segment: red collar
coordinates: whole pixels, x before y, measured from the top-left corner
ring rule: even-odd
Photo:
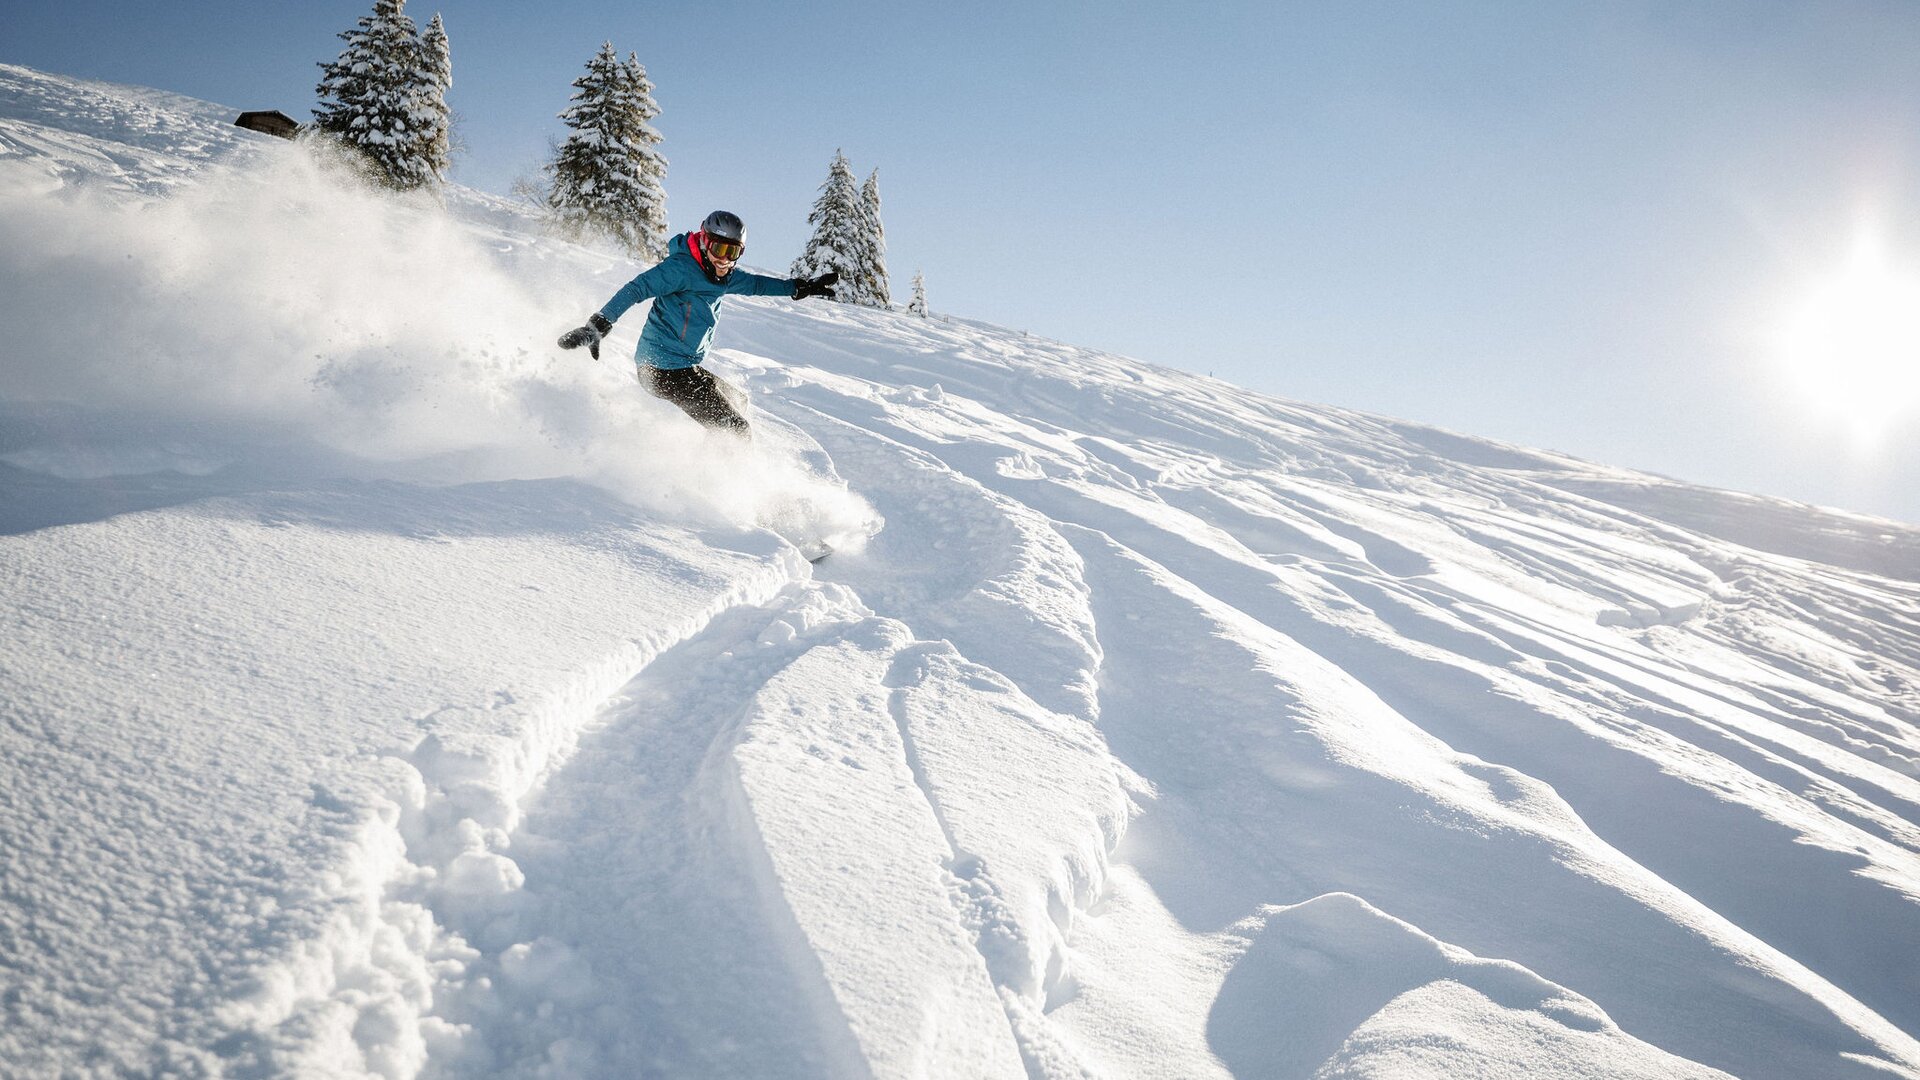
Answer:
[[[704,235],[701,230],[687,234],[687,244],[691,255],[699,267],[706,273],[711,274],[711,270],[703,257],[701,250],[702,246],[700,242]]]

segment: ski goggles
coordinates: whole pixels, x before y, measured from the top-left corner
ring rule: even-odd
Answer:
[[[705,241],[706,252],[712,257],[720,260],[737,261],[744,252],[744,242],[709,235]]]

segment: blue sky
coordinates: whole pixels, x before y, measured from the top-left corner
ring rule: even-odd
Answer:
[[[837,148],[862,175],[878,167],[896,295],[922,269],[933,308],[1204,373],[1284,396],[1370,410],[1696,481],[1920,520],[1920,407],[1866,430],[1846,403],[1826,407],[1784,371],[1782,322],[1871,234],[1892,266],[1920,270],[1920,5],[1907,0],[1822,2],[987,4],[409,2],[419,23],[441,12],[453,46],[462,182],[501,193],[544,161],[573,80],[603,39],[637,55],[655,83],[676,229],[723,205],[749,222],[749,263],[782,269],[806,240],[805,216]],[[0,61],[163,88],[233,105],[309,116],[318,67],[372,2],[29,3],[10,5]]]

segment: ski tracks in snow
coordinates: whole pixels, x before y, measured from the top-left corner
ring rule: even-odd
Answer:
[[[492,902],[441,914],[480,952],[439,1012],[468,1033],[429,1071],[449,1075],[709,1076],[1020,1075],[1022,1061],[1068,1061],[1035,1020],[1048,989],[1061,984],[1069,911],[1091,901],[1126,809],[1097,738],[1024,699],[1014,687],[939,643],[916,641],[903,624],[875,616],[842,586],[798,585],[770,606],[735,609],[652,664],[603,709],[599,724],[535,799],[511,846],[523,883]],[[994,775],[980,776],[972,756],[985,738],[1002,753]],[[1077,816],[1053,813],[1063,788],[1097,808]]]
[[[787,971],[790,947],[761,906],[758,881],[738,833],[737,785],[729,780],[728,752],[757,688],[846,619],[831,619],[834,598],[805,589],[729,610],[661,656],[606,703],[574,755],[533,798],[524,824],[511,843],[524,882],[506,902],[463,913],[458,922],[480,954],[467,981],[440,1009],[447,1020],[468,1028],[458,1052],[436,1061],[430,1075],[827,1075],[851,1058],[846,1048],[821,1040],[808,985]],[[725,1041],[710,1038],[719,1029],[738,1033]],[[827,628],[807,626],[825,616]]]
[[[888,518],[916,524],[880,534],[864,558],[838,560],[850,583],[803,579],[767,603],[737,605],[661,655],[604,704],[569,759],[527,798],[524,817],[495,843],[498,890],[460,893],[435,913],[473,952],[436,995],[437,1046],[428,1075],[713,1076],[1081,1076],[1089,1072],[1045,1014],[1075,992],[1066,938],[1098,896],[1131,807],[1120,769],[1091,723],[1098,651],[1075,553],[1042,519],[925,458],[829,420],[813,427],[840,468],[859,467],[863,492]]]

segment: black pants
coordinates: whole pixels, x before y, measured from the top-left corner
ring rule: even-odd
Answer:
[[[638,378],[651,394],[674,404],[696,421],[708,427],[733,431],[743,436],[749,435],[749,424],[739,411],[745,406],[745,394],[698,366],[666,370],[643,364],[638,370]]]

